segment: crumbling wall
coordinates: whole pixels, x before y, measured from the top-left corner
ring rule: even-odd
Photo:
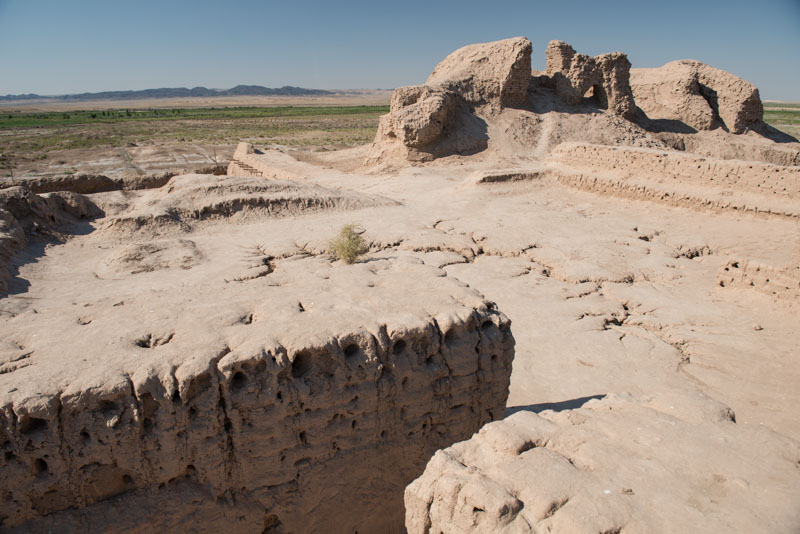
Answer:
[[[248,177],[269,178],[285,180],[301,180],[303,177],[286,169],[272,165],[264,158],[257,154],[252,144],[240,141],[227,168],[226,176]]]
[[[425,86],[444,88],[457,94],[460,99],[473,106],[486,105],[497,107],[508,107],[519,106],[525,103],[530,79],[532,46],[530,41],[522,36],[493,42],[468,45],[449,54],[443,61],[439,63],[426,81]]]
[[[546,70],[545,77],[550,79],[539,82],[554,85],[557,96],[570,106],[582,103],[587,93],[592,90],[594,99],[598,106],[624,118],[631,119],[635,118],[635,105],[630,86],[630,71],[631,65],[625,53],[617,52],[593,56],[578,53],[568,44],[561,41],[551,41],[546,50]]]
[[[722,127],[733,133],[741,133],[762,123],[763,109],[758,90],[754,85],[737,76],[697,61],[687,60],[677,60],[658,68],[631,69],[631,85],[637,105],[652,119],[678,120],[697,130],[707,130]]]
[[[422,85],[397,88],[393,93],[391,102],[390,113],[382,116],[380,120],[377,136],[385,138],[397,138],[406,146],[412,148],[423,148],[434,143],[442,136],[445,126],[450,122],[457,107],[457,99],[455,93],[442,88]]]
[[[423,475],[407,487],[405,497],[408,534],[456,534],[479,533],[530,534],[537,533],[692,532],[713,533],[731,530],[775,532],[792,531],[797,524],[795,507],[800,474],[795,467],[800,449],[797,444],[758,425],[736,425],[732,409],[699,393],[656,394],[639,399],[623,394],[610,394],[572,410],[532,412],[523,409],[500,421],[488,424],[472,438],[440,451],[430,460]],[[769,486],[770,502],[757,507],[747,506]],[[792,480],[781,485],[774,482],[788,476]]]
[[[628,198],[637,198],[701,209],[748,212],[760,215],[795,218],[800,217],[800,167],[784,166],[732,160],[716,160],[685,153],[628,147],[616,147],[575,143],[564,143],[555,148],[550,155],[550,161],[559,165],[553,172],[561,183],[581,189]]]
[[[348,210],[379,206],[397,206],[398,202],[386,197],[324,187],[305,182],[276,179],[264,180],[254,177],[199,175],[175,176],[164,188],[129,195],[127,209],[121,213],[107,217],[99,226],[103,231],[129,235],[145,231],[150,235],[167,234],[178,230],[186,232],[204,222],[222,221],[235,223],[260,217],[280,217],[299,215],[328,210]]]
[[[454,152],[462,152],[486,145],[469,132],[474,122],[471,112],[477,107],[482,107],[491,112],[507,107],[522,106],[526,101],[530,78],[531,44],[528,39],[520,37],[493,42],[469,45],[450,54],[436,67],[424,85],[397,88],[393,94],[390,112],[381,118],[374,144],[375,149],[370,159],[379,159],[385,151],[395,149],[403,159],[425,159],[435,151],[437,143],[458,128],[460,137],[451,147]]]
[[[109,376],[100,387],[89,387],[92,378],[83,379],[54,395],[26,396],[5,392],[0,407],[0,438],[3,476],[0,486],[0,526],[9,532],[126,532],[181,531],[204,532],[402,532],[402,489],[417,476],[435,450],[467,437],[485,423],[504,415],[514,344],[508,319],[490,304],[476,307],[451,306],[424,321],[339,332],[334,338],[310,333],[304,344],[286,346],[250,335],[238,349],[223,347],[208,359],[179,345],[191,342],[179,331],[156,331],[133,342],[129,366],[140,358],[176,347],[187,364],[159,370],[166,356],[152,360],[152,368],[138,370],[135,378],[123,373]],[[248,325],[255,320],[250,316],[240,320]]]
[[[616,147],[575,143],[565,143],[557,147],[552,154],[554,160],[567,165],[651,176],[671,176],[693,184],[712,184],[718,187],[726,186],[741,191],[746,190],[783,197],[800,199],[800,167],[776,165],[735,160],[719,160],[678,152],[628,147]]]
[[[66,191],[81,194],[90,194],[120,190],[135,190],[155,188],[160,187],[168,182],[170,178],[179,173],[166,172],[162,174],[127,176],[119,178],[110,178],[104,175],[93,175],[85,174],[54,176],[28,177],[17,180],[17,184],[37,194]],[[200,174],[216,174],[220,173],[220,167],[199,168],[196,172]]]
[[[721,287],[754,290],[772,297],[776,302],[790,306],[800,308],[800,245],[795,250],[791,265],[780,267],[741,260],[730,261],[719,270],[718,277],[718,282]]]

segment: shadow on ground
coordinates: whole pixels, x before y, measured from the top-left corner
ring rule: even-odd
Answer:
[[[561,411],[575,409],[579,408],[591,400],[600,399],[604,398],[606,394],[596,394],[598,395],[587,396],[558,402],[548,403],[544,403],[507,407],[505,413],[506,417],[521,411],[531,411],[535,413],[539,413],[546,410]]]

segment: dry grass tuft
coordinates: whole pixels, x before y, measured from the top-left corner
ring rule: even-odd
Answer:
[[[369,248],[366,242],[361,236],[355,224],[349,224],[342,227],[337,237],[331,241],[329,246],[331,254],[336,258],[342,260],[348,264],[353,264],[359,256],[367,252]]]

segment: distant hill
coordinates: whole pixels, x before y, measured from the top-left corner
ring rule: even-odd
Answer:
[[[25,94],[0,96],[0,101],[21,100],[37,100],[42,99],[72,101],[144,99],[151,98],[200,97],[256,95],[257,96],[306,96],[335,94],[334,92],[316,89],[309,89],[291,86],[286,86],[278,88],[271,88],[255,85],[238,85],[230,89],[224,90],[209,89],[204,87],[184,88],[165,88],[130,91],[111,91],[50,96],[46,96],[35,94]]]

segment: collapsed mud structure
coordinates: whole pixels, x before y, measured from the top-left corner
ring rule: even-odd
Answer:
[[[422,162],[454,155],[508,155],[544,157],[558,143],[580,141],[608,145],[678,149],[716,158],[753,160],[782,165],[799,165],[797,141],[765,125],[758,91],[752,84],[736,76],[695,61],[677,61],[656,69],[632,69],[625,53],[616,52],[592,57],[576,52],[568,43],[551,41],[546,50],[546,72],[530,71],[531,43],[523,37],[502,41],[466,47],[449,55],[422,86],[400,87],[393,95],[390,113],[382,118],[376,138],[366,160],[368,168],[377,165],[382,169],[401,165],[401,161]],[[480,82],[485,90],[474,89]]]
[[[619,116],[630,119],[635,117],[635,106],[630,85],[630,63],[625,54],[618,52],[592,57],[577,53],[569,44],[559,41],[551,41],[546,49],[547,68],[545,74],[536,78],[537,84],[554,88],[559,98],[570,105],[578,105],[588,96],[600,109],[606,109]]]
[[[402,492],[436,449],[470,436],[480,425],[503,416],[514,349],[508,319],[480,295],[442,272],[409,259],[385,259],[354,266],[332,266],[324,257],[283,243],[252,245],[252,250],[238,250],[234,245],[213,261],[209,246],[185,236],[187,229],[163,223],[158,217],[109,218],[96,233],[119,236],[123,241],[110,253],[102,251],[92,274],[78,271],[69,275],[78,293],[67,292],[46,306],[16,310],[3,324],[2,362],[0,362],[3,499],[0,505],[4,531],[397,532],[402,523]],[[205,206],[184,187],[181,202],[194,202],[196,210],[183,224],[204,224],[202,217],[225,200],[235,210],[244,191],[268,205],[270,184],[190,175],[173,179],[166,190],[189,184],[210,198]],[[296,185],[305,207],[325,194],[323,188]],[[215,187],[239,193],[238,200],[214,194]],[[157,229],[162,239],[141,241],[141,236]],[[253,206],[237,207],[252,218],[259,214]],[[140,199],[157,214],[162,209],[147,198]],[[262,213],[261,218],[284,216],[278,209]],[[151,286],[139,287],[139,277],[149,275]],[[340,201],[329,193],[327,210]],[[362,206],[375,204],[363,197]]]
[[[553,183],[607,197],[643,200],[685,209],[787,220],[796,252],[781,266],[733,260],[723,263],[717,276],[709,276],[721,288],[751,289],[769,295],[780,308],[800,304],[800,233],[795,230],[800,214],[800,143],[766,126],[757,88],[745,80],[696,61],[676,61],[658,69],[633,69],[622,52],[592,57],[580,54],[567,44],[556,40],[546,47],[547,72],[532,72],[526,98],[517,93],[512,103],[453,93],[457,82],[398,89],[366,160],[367,169],[391,170],[403,168],[398,157],[413,163],[431,161],[445,168],[448,159],[461,166],[471,159],[476,170],[468,182],[479,187],[507,184],[506,196],[526,182],[536,190]],[[406,526],[409,533],[520,532],[715,532],[732,529],[779,531],[800,527],[794,503],[800,499],[799,442],[762,427],[737,426],[733,410],[692,389],[681,393],[586,397],[586,407],[553,411],[542,405],[541,416],[522,410],[502,422],[490,424],[471,439],[435,454],[424,474],[406,489]],[[498,81],[515,80],[513,88],[524,87],[519,74],[529,59],[527,39],[516,39],[465,48],[447,57],[478,61],[482,72],[499,69]],[[666,337],[682,353],[675,369],[682,375],[698,353],[686,350],[685,338]],[[603,319],[602,330],[627,323],[632,302],[625,300],[623,316]],[[771,501],[753,509],[751,485],[770,491]],[[686,375],[700,392],[714,391],[711,377],[700,379],[692,372]],[[674,256],[692,258],[713,252],[706,248],[680,247]],[[625,329],[620,337],[663,330],[646,322],[638,323],[641,333]],[[647,243],[658,238],[659,232],[638,236]],[[578,274],[581,285],[594,280]],[[739,457],[757,459],[742,466]],[[657,452],[662,443],[674,452]],[[600,277],[595,290],[605,289]]]
[[[406,523],[409,534],[481,532],[719,532],[721,526],[736,530],[759,531],[782,531],[781,515],[794,506],[795,487],[774,483],[788,463],[775,460],[796,455],[794,446],[774,439],[765,428],[736,425],[729,409],[702,398],[674,398],[658,395],[635,399],[628,396],[610,395],[601,400],[593,399],[581,408],[541,414],[520,411],[499,422],[487,424],[476,436],[435,454],[424,474],[406,489]],[[750,509],[741,489],[751,486],[769,487],[774,497],[756,510]],[[708,495],[698,495],[694,490],[694,478],[707,479]],[[619,440],[616,436],[621,420],[635,439]],[[670,452],[645,459],[654,445],[670,448]]]
[[[800,438],[796,306],[800,297],[800,143],[761,124],[758,98],[741,79],[692,63],[674,99],[670,78],[643,84],[623,53],[585,56],[562,42],[550,43],[545,73],[531,71],[532,43],[520,38],[466,47],[448,56],[423,85],[397,89],[372,145],[327,154],[240,143],[224,177],[189,174],[147,191],[119,190],[84,196],[10,189],[3,193],[5,297],[0,300],[0,439],[3,451],[0,528],[13,532],[135,532],[187,530],[202,532],[632,532],[795,532],[800,524]],[[328,256],[329,241],[345,223],[360,226],[370,251],[350,267]]]
[[[763,120],[763,109],[758,90],[754,85],[734,75],[696,61],[682,60],[669,63],[659,68],[645,69],[633,69],[630,82],[637,105],[652,119],[677,120],[696,130],[709,130],[720,127],[737,134],[761,125]]]

